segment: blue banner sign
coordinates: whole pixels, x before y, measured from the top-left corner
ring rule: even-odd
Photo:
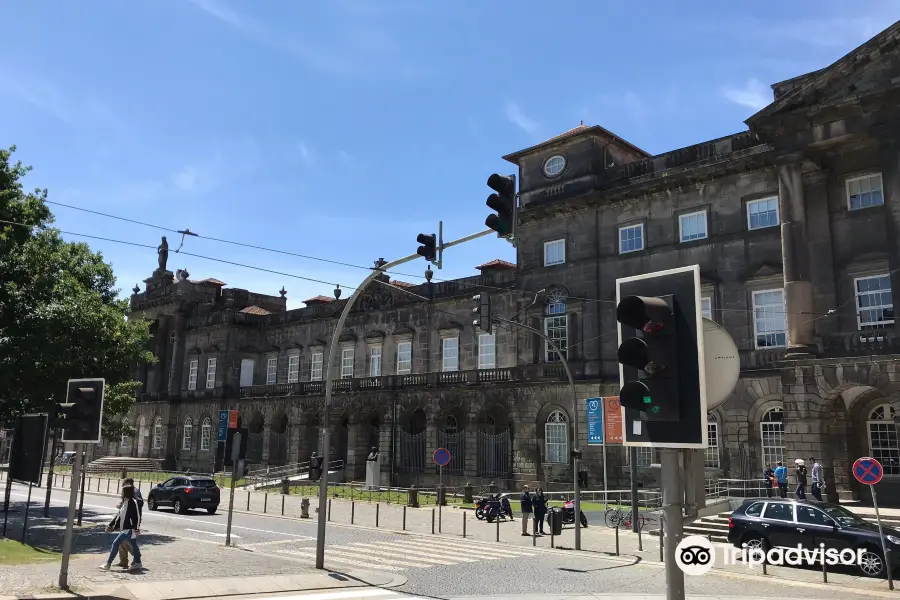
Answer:
[[[229,414],[230,413],[226,410],[222,411],[219,411],[219,418],[217,434],[217,440],[221,442],[225,442],[227,437],[228,422]]]
[[[588,398],[586,401],[586,408],[588,432],[587,445],[603,445],[604,441],[604,410],[602,398]]]

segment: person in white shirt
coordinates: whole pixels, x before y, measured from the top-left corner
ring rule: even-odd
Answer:
[[[813,463],[811,476],[812,478],[811,494],[819,501],[823,500],[821,491],[824,486],[824,477],[822,465],[811,456],[808,460]]]
[[[130,542],[132,551],[134,555],[134,561],[130,569],[135,570],[142,569],[141,558],[141,553],[137,543],[137,536],[140,531],[140,512],[134,497],[134,487],[125,485],[122,489],[122,500],[119,511],[107,527],[107,531],[119,530],[114,540],[107,560],[100,569],[109,570],[113,561],[116,557],[122,542]]]

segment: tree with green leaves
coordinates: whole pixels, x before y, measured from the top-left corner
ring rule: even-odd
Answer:
[[[111,265],[85,244],[64,241],[58,230],[51,228],[53,217],[46,203],[47,189],[25,192],[22,181],[31,169],[12,159],[15,146],[0,152],[0,319],[0,422],[26,412],[56,412],[56,405],[64,400],[69,378],[102,377],[107,380],[105,431],[113,438],[121,435],[122,419],[131,405],[122,397],[128,393],[134,394],[138,387],[131,376],[139,365],[156,361],[149,348],[149,323],[127,319],[128,301],[119,298]]]

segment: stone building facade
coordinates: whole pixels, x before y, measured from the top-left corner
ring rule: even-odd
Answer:
[[[345,460],[349,477],[362,477],[365,450],[377,442],[386,458],[384,467],[397,485],[435,476],[429,452],[441,444],[454,452],[451,474],[468,479],[546,480],[568,477],[568,452],[573,446],[573,414],[559,359],[537,335],[504,328],[487,337],[471,325],[472,294],[491,293],[497,313],[543,331],[564,347],[582,398],[617,393],[615,281],[621,277],[699,263],[704,312],[732,333],[740,351],[742,376],[731,397],[709,415],[708,477],[759,480],[763,464],[815,456],[825,467],[830,497],[866,494],[853,484],[848,467],[855,457],[872,454],[885,464],[885,501],[900,504],[900,457],[895,420],[900,408],[897,329],[892,302],[900,287],[900,22],[828,67],[772,86],[774,102],[747,120],[748,131],[653,156],[599,126],[580,126],[550,140],[504,157],[517,168],[520,204],[516,265],[496,261],[480,266],[481,275],[454,281],[375,284],[354,310],[342,335],[333,372],[339,378],[330,422],[335,460]],[[153,321],[159,365],[141,375],[147,384],[137,412],[138,439],[112,451],[159,456],[180,467],[211,468],[214,454],[203,440],[219,409],[236,407],[251,430],[256,459],[268,465],[303,460],[316,447],[323,416],[322,357],[344,300],[317,296],[302,309],[286,311],[284,298],[231,289],[216,281],[177,281],[161,270],[131,297],[133,312]],[[628,485],[625,451],[610,446],[606,455],[610,489]],[[587,446],[583,422],[577,446],[584,449],[592,489],[602,480],[602,451]],[[642,470],[654,460],[648,449],[637,456]]]

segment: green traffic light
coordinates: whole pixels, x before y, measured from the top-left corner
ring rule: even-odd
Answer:
[[[658,406],[654,406],[651,408],[651,412],[654,414],[658,413],[660,411],[660,407]]]
[[[651,397],[647,396],[644,396],[643,398],[643,402],[646,404],[651,404],[652,402],[652,401]]]

